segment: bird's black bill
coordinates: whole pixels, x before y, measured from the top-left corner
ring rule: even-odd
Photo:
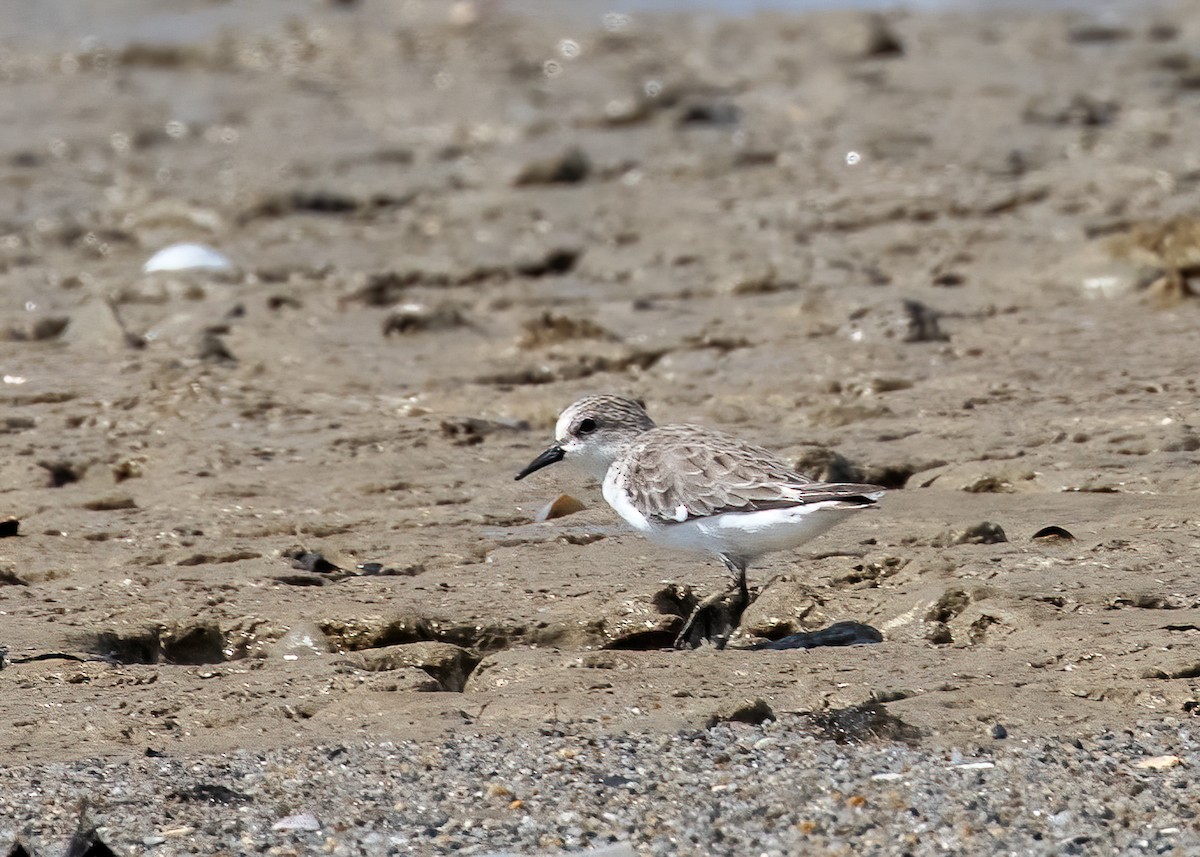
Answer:
[[[532,473],[545,467],[563,460],[565,453],[561,447],[554,445],[547,449],[538,456],[527,466],[522,471],[516,475],[515,480],[520,480]]]

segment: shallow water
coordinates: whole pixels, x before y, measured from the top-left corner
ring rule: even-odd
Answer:
[[[291,0],[256,0],[234,4],[195,0],[164,4],[142,0],[18,0],[0,31],[0,46],[43,47],[47,46],[76,47],[97,43],[117,47],[133,43],[182,44],[203,41],[229,29],[271,31],[302,13],[307,19],[340,18],[366,8],[374,21],[390,20],[401,26],[407,15],[405,5],[368,0],[343,8],[327,3],[297,4]],[[975,12],[1047,8],[1076,9],[1118,19],[1153,5],[1167,6],[1158,0],[943,0],[725,0],[608,0],[604,5],[585,0],[569,0],[553,4],[553,14],[572,19],[600,20],[608,13],[628,14],[645,13],[657,14],[701,12],[740,16],[766,11],[801,13],[835,9],[898,9]],[[500,0],[499,6],[517,14],[546,15],[547,5],[543,0]]]

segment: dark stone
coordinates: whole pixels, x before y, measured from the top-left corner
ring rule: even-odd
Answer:
[[[68,461],[60,460],[58,461],[38,461],[38,466],[48,471],[50,479],[50,487],[59,487],[79,481],[86,472],[87,466]]]
[[[568,149],[560,155],[550,158],[531,162],[522,169],[514,181],[515,186],[524,186],[548,184],[573,184],[582,182],[587,178],[591,170],[591,162],[585,151],[576,146]]]
[[[72,837],[62,857],[116,857],[116,853],[101,840],[95,828],[85,829],[81,827]]]
[[[213,783],[201,783],[190,787],[174,791],[167,796],[167,800],[185,803],[232,804],[246,803],[250,801],[250,797],[221,784]]]
[[[777,640],[757,643],[749,647],[756,650],[774,650],[807,649],[830,646],[846,646],[879,643],[883,641],[883,635],[879,630],[866,624],[853,621],[841,621],[821,630],[790,635]]]
[[[950,337],[941,330],[939,324],[941,313],[916,300],[907,299],[902,303],[907,319],[907,327],[903,340],[908,343],[925,342],[941,342],[948,341]]]
[[[319,552],[306,550],[302,548],[293,548],[283,552],[282,556],[291,560],[293,568],[310,572],[326,574],[341,571],[339,567],[329,561]]]
[[[209,331],[204,333],[201,339],[198,356],[201,361],[213,363],[227,363],[236,362],[237,358],[231,352],[220,337],[220,334]]]
[[[741,119],[741,110],[735,105],[727,103],[695,103],[687,106],[682,110],[677,121],[679,125],[702,125],[723,126],[736,125]]]
[[[1043,540],[1050,541],[1063,540],[1063,541],[1076,539],[1072,533],[1061,527],[1055,526],[1047,526],[1037,531],[1031,538],[1034,540]]]
[[[398,568],[375,562],[368,562],[357,566],[361,573],[368,576],[394,576],[413,577],[425,573],[425,565],[419,563]]]
[[[775,720],[776,716],[770,705],[763,698],[756,698],[752,700],[744,700],[724,706],[710,715],[706,721],[706,728],[711,728],[721,723],[730,722],[737,722],[758,725],[768,720]]]

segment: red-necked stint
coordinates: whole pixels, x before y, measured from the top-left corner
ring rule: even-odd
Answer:
[[[699,604],[676,639],[676,646],[698,645],[705,637],[722,647],[749,602],[745,570],[762,555],[799,546],[855,513],[875,505],[886,491],[877,485],[818,482],[798,473],[771,452],[719,431],[688,424],[657,426],[638,400],[609,395],[583,397],[561,413],[556,424],[555,442],[515,476],[517,480],[558,461],[572,462],[601,481],[604,499],[624,520],[650,540],[671,547],[718,556],[734,577],[732,590]]]

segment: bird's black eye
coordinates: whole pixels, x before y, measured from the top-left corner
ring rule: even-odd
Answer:
[[[597,429],[597,425],[594,419],[590,418],[585,418],[578,423],[577,432],[578,434],[583,435],[589,434]]]

